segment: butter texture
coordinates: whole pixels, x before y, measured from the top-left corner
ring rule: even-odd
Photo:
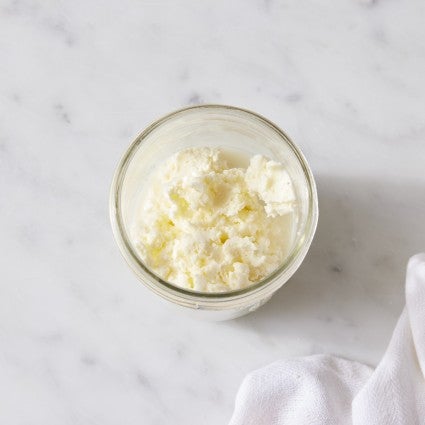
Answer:
[[[265,278],[282,264],[291,248],[296,207],[296,198],[291,180],[283,165],[259,155],[253,156],[247,169],[229,167],[224,150],[203,147],[183,150],[170,157],[153,173],[138,210],[132,235],[137,251],[147,267],[160,277],[178,286],[203,292],[223,292],[245,288]]]

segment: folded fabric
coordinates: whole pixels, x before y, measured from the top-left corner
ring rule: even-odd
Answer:
[[[229,425],[323,425],[425,425],[425,253],[411,257],[408,265],[406,280],[406,306],[398,322],[385,355],[375,370],[359,363],[325,355],[318,355],[277,362],[249,374],[244,380],[236,397],[235,409]]]

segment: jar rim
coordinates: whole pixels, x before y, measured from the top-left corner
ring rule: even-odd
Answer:
[[[268,294],[272,293],[287,281],[297,269],[306,255],[314,236],[318,220],[318,204],[316,184],[311,170],[306,159],[301,151],[284,131],[271,121],[259,114],[250,110],[233,106],[217,104],[202,104],[182,108],[165,115],[153,122],[142,131],[129,146],[118,164],[112,182],[110,194],[110,217],[113,233],[120,250],[126,261],[142,283],[159,295],[175,303],[189,307],[198,308],[218,309],[223,307],[223,304],[231,304],[232,306],[243,305],[247,297],[259,300]],[[202,292],[180,287],[162,279],[150,270],[141,260],[133,248],[124,225],[121,206],[121,194],[127,169],[134,155],[148,135],[152,133],[155,129],[169,120],[178,116],[194,110],[221,110],[225,111],[234,111],[245,114],[250,118],[258,120],[277,133],[280,139],[289,146],[298,160],[308,184],[308,208],[306,224],[303,235],[295,245],[283,263],[273,272],[261,280],[245,288],[223,292]],[[285,282],[279,284],[278,279],[283,273],[287,273],[288,277]]]

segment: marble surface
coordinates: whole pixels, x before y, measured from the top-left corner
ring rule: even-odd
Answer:
[[[220,1],[82,1],[0,0],[0,133],[1,243],[0,326],[0,424],[95,424],[227,424],[238,385],[247,372],[278,359],[315,353],[331,353],[375,365],[382,356],[403,305],[404,268],[409,255],[425,249],[425,47],[425,4],[422,0],[338,1],[280,1],[276,0]],[[111,233],[108,215],[108,190],[117,161],[135,135],[152,120],[178,107],[202,102],[231,104],[256,110],[284,128],[304,151],[317,178],[321,212],[316,239],[302,267],[266,306],[250,316],[224,323],[199,322],[174,313],[139,283],[121,258]]]

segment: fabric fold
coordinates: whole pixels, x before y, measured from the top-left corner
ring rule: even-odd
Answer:
[[[397,324],[389,345],[384,356],[375,370],[356,362],[326,355],[318,355],[276,362],[249,374],[244,380],[238,392],[235,403],[235,409],[229,425],[317,425],[321,424],[338,425],[425,425],[425,254],[418,254],[410,259],[407,269],[406,282],[406,305]]]

